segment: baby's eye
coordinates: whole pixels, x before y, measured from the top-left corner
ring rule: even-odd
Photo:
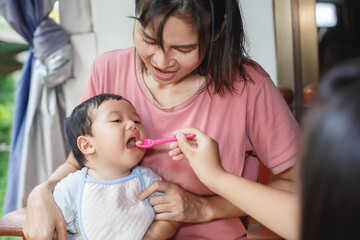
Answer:
[[[139,124],[140,126],[141,122],[139,121],[134,121],[135,124]]]
[[[119,122],[119,123],[123,121],[120,119],[116,119],[118,120],[114,120],[111,122]]]

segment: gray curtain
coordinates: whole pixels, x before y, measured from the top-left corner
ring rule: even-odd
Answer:
[[[64,142],[63,131],[63,123],[65,119],[65,104],[62,86],[63,82],[70,77],[71,71],[71,46],[68,44],[53,52],[42,61],[40,56],[36,57],[36,52],[34,47],[35,61],[29,100],[28,105],[22,156],[21,160],[17,208],[26,206],[26,202],[28,195],[35,186],[49,178],[56,168],[66,161],[67,154]]]
[[[65,162],[67,154],[65,147],[63,133],[63,122],[65,118],[65,105],[62,85],[71,75],[72,62],[71,57],[71,48],[69,44],[70,38],[66,32],[48,16],[56,0],[0,0],[0,12],[10,24],[30,45],[30,52],[28,61],[24,65],[21,78],[18,83],[15,104],[9,165],[7,189],[4,208],[4,213],[25,206],[27,197],[31,190],[37,185],[47,179],[58,166]]]

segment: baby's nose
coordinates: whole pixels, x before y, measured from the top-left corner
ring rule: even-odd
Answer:
[[[135,122],[133,121],[129,121],[126,126],[127,129],[137,129],[137,126]]]

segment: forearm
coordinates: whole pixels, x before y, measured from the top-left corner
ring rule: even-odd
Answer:
[[[194,171],[201,181],[214,192],[232,202],[239,210],[232,210],[230,204],[222,204],[220,197],[211,197],[206,202],[205,198],[199,198],[203,202],[203,213],[208,214],[204,216],[210,220],[222,217],[241,216],[246,213],[254,218],[278,234],[290,239],[296,239],[298,235],[299,209],[298,196],[289,191],[292,187],[291,185],[292,171],[290,170],[284,172],[279,175],[282,180],[274,182],[269,186],[263,185],[235,175],[226,172],[221,164],[219,150],[217,142],[202,132],[197,129],[191,128],[176,131],[178,142],[178,146],[185,155]],[[190,144],[186,139],[184,134],[196,133],[195,143]],[[172,152],[168,153],[172,156],[176,156],[179,151],[174,145]],[[289,159],[290,162],[295,162],[295,159]]]
[[[264,185],[227,173],[224,173],[216,177],[216,181],[209,182],[209,187],[218,194],[223,196],[227,199],[230,199],[235,205],[267,227],[278,234],[288,239],[296,239],[298,235],[298,217],[299,215],[298,200],[296,195],[290,192],[281,190]]]
[[[179,227],[180,227],[181,223],[173,221],[157,221],[155,220],[150,226],[143,239],[144,240],[165,240],[170,238],[175,234]]]
[[[48,185],[50,190],[53,191],[55,186],[61,179],[65,178],[68,174],[76,171],[77,169],[72,165],[66,162],[58,167],[55,171],[45,183],[46,184]]]
[[[269,186],[273,188],[290,192],[294,192],[294,184],[293,180],[294,178],[293,176],[294,172],[293,168],[291,168],[277,175],[280,178],[267,184]]]
[[[219,195],[208,197],[202,198],[201,209],[203,214],[198,214],[203,217],[200,221],[204,220],[208,221],[222,218],[243,216],[248,215],[247,210],[243,206],[238,204],[234,205],[236,203],[233,198],[233,195],[237,195],[237,196],[242,199],[246,198],[245,193],[253,191],[252,186],[253,181],[244,181],[249,183],[249,191],[243,191],[242,187],[235,181],[242,177],[234,176],[234,183],[225,181],[219,182],[219,177],[213,178],[214,177],[203,179],[203,180],[206,185],[211,188],[211,185],[215,186],[219,189],[211,189]],[[291,168],[279,175],[280,179],[274,181],[268,184],[268,186],[275,189],[284,191],[293,192],[292,172]],[[228,186],[228,191],[231,195],[226,199],[222,192]],[[220,176],[226,172],[222,170],[217,172]],[[252,202],[251,197],[249,197],[249,202],[243,201],[247,204]],[[276,192],[278,191],[271,191],[270,195]],[[256,186],[260,186],[260,184],[255,183]],[[262,205],[266,208],[267,204]],[[264,185],[265,189],[270,189],[265,186]],[[261,189],[259,193],[262,193]],[[226,200],[229,199],[230,201]]]
[[[66,162],[58,167],[55,171],[44,184],[47,185],[47,186],[51,192],[53,191],[56,185],[60,180],[64,178],[70,173],[72,173],[79,169],[78,165],[72,153],[70,153],[68,157]]]
[[[71,153],[66,162],[55,171],[48,180],[40,184],[33,189],[29,195],[27,202],[27,212],[23,232],[27,239],[40,239],[47,235],[51,240],[55,229],[58,239],[66,239],[66,224],[62,214],[55,202],[52,193],[56,185],[60,180],[68,175],[68,174],[77,170],[77,166],[76,161]]]
[[[294,192],[294,183],[292,181],[283,179],[278,179],[266,185],[272,188],[289,192]]]
[[[214,195],[216,196],[202,197],[201,202],[202,200],[201,208],[199,216],[200,216],[199,222],[203,222],[210,221],[223,218],[238,217],[244,216],[247,215],[247,214],[235,205],[223,197],[218,195]]]

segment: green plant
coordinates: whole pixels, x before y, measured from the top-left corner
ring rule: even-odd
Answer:
[[[24,239],[22,237],[0,237],[0,240],[17,240]]]
[[[0,143],[4,143],[9,144],[10,142],[10,137],[12,121],[13,104],[14,100],[15,85],[15,81],[10,74],[4,75],[3,74],[2,78],[0,73]]]
[[[16,83],[12,76],[13,72],[21,69],[22,63],[17,58],[18,53],[28,50],[29,46],[27,44],[17,43],[12,43],[0,41],[0,144],[3,143],[10,144],[10,137],[12,121],[13,104],[14,100]],[[7,176],[9,152],[0,152],[0,216],[2,216],[6,189]],[[11,28],[0,14],[0,29],[11,29]],[[0,237],[0,240],[17,240],[22,239],[22,237]]]
[[[0,152],[0,212],[2,216],[4,200],[5,196],[6,188],[7,172],[8,164],[8,157],[9,153],[7,152]]]
[[[12,43],[0,41],[0,143],[10,144],[10,137],[12,118],[13,105],[15,92],[15,87],[16,83],[12,76],[12,73],[17,70],[21,69],[22,63],[17,60],[17,55],[22,52],[28,49],[28,45],[20,43]]]
[[[1,75],[5,75],[13,72],[22,68],[22,63],[17,59],[17,55],[20,53],[29,49],[29,47],[27,44],[19,43],[12,43],[1,41],[0,42],[0,73]]]

